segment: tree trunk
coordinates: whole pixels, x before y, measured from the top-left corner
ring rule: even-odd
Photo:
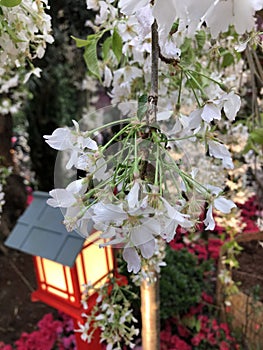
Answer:
[[[145,279],[141,284],[140,288],[141,296],[141,304],[142,326],[142,346],[143,350],[160,350],[160,329],[159,310],[160,306],[159,293],[159,277],[156,272],[156,282],[148,283]]]
[[[0,115],[0,167],[2,166],[7,167],[12,166],[13,171],[11,175],[6,179],[6,183],[4,187],[5,198],[4,196],[5,203],[3,207],[3,213],[1,214],[0,227],[0,242],[6,239],[10,231],[14,226],[18,218],[22,213],[26,206],[26,201],[27,195],[23,179],[19,175],[14,173],[18,170],[15,168],[11,151],[12,147],[13,126],[12,119],[11,115]]]
[[[12,140],[11,142],[12,134],[12,119],[11,115],[0,115],[0,165],[3,166],[8,166],[6,167],[13,165],[13,161],[11,152],[10,152],[12,145]]]

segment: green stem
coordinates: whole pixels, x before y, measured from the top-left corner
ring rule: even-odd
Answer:
[[[157,187],[159,187],[158,174],[159,176],[159,158],[160,154],[159,145],[160,144],[156,143],[157,148],[156,155],[156,160],[155,175],[154,185]]]
[[[184,73],[187,79],[187,81],[189,81],[191,88],[192,91],[194,95],[199,108],[201,108],[201,104],[197,95],[194,87],[191,81],[191,80],[186,73],[185,71]]]
[[[131,124],[129,124],[124,127],[116,134],[103,146],[101,148],[101,152],[102,152],[106,149],[107,149],[109,145],[121,135],[129,128],[130,128]]]
[[[98,127],[92,130],[87,132],[88,135],[93,134],[96,132],[109,127],[120,124],[121,123],[123,123],[127,122],[132,123],[130,122],[134,119],[130,118],[124,118],[126,119],[122,119],[120,123],[120,121],[121,120],[110,122],[108,123]]]
[[[179,91],[178,93],[177,106],[180,106],[181,96],[182,88],[183,74],[183,70],[181,70],[180,79]]]

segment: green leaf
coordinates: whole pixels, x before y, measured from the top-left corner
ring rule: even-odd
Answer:
[[[228,52],[224,54],[223,58],[222,67],[227,67],[233,64],[234,64],[235,60],[233,55],[229,52]]]
[[[196,320],[194,316],[187,316],[182,319],[184,325],[190,328],[190,329],[194,329],[196,326]]]
[[[99,79],[100,82],[101,80],[101,79],[98,62],[97,51],[97,39],[91,39],[93,40],[89,40],[86,46],[84,55],[84,59],[88,69],[92,75],[93,75]]]
[[[118,62],[120,62],[122,55],[122,48],[123,46],[122,39],[117,30],[115,26],[112,37],[112,49],[116,57]]]
[[[0,0],[0,6],[10,7],[14,7],[20,4],[22,0]]]
[[[137,116],[139,120],[142,120],[145,115],[147,111],[148,105],[148,98],[147,94],[142,94],[138,99],[138,103]]]
[[[198,47],[198,49],[202,49],[205,43],[206,39],[206,35],[205,31],[201,30],[199,32],[198,31],[196,35],[195,35]]]
[[[111,46],[112,46],[112,37],[109,37],[103,42],[102,47],[102,56],[103,60],[107,60]]]
[[[199,333],[201,329],[201,324],[200,320],[196,320],[195,328],[196,328],[197,333]]]
[[[257,129],[252,132],[251,132],[250,136],[253,142],[257,143],[258,144],[263,145],[263,128],[259,128]]]
[[[77,47],[79,48],[87,46],[87,45],[89,41],[87,40],[77,38],[73,36],[70,37],[75,40],[76,44]]]

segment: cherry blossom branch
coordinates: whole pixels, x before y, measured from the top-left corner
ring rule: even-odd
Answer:
[[[156,122],[157,118],[157,114],[158,92],[158,72],[159,54],[160,50],[159,48],[158,31],[158,27],[157,22],[155,19],[154,21],[151,28],[152,34],[152,61],[151,82],[151,89],[150,94],[148,97],[148,103],[147,120],[147,124],[150,125]]]

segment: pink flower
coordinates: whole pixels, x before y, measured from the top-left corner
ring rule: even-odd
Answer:
[[[178,323],[177,328],[179,336],[186,338],[189,337],[190,333],[188,329],[185,327],[179,324]]]
[[[202,295],[202,299],[206,302],[210,304],[213,304],[213,297],[204,292],[202,292],[201,297]]]
[[[224,341],[223,340],[220,344],[220,350],[230,350],[230,348],[229,344]]]
[[[220,328],[224,331],[227,336],[228,334],[229,336],[230,332],[228,325],[225,323],[221,323],[220,326]]]
[[[180,339],[177,335],[173,335],[171,339],[171,345],[172,345],[175,347],[172,349],[177,350],[191,350],[191,346],[187,344],[184,340]]]
[[[210,333],[207,334],[207,339],[210,344],[211,345],[215,345],[217,342],[215,338],[215,335],[214,334],[210,332]]]
[[[199,333],[195,335],[191,340],[192,345],[195,346],[199,346],[199,345],[204,338],[205,340],[205,335],[203,333]]]

